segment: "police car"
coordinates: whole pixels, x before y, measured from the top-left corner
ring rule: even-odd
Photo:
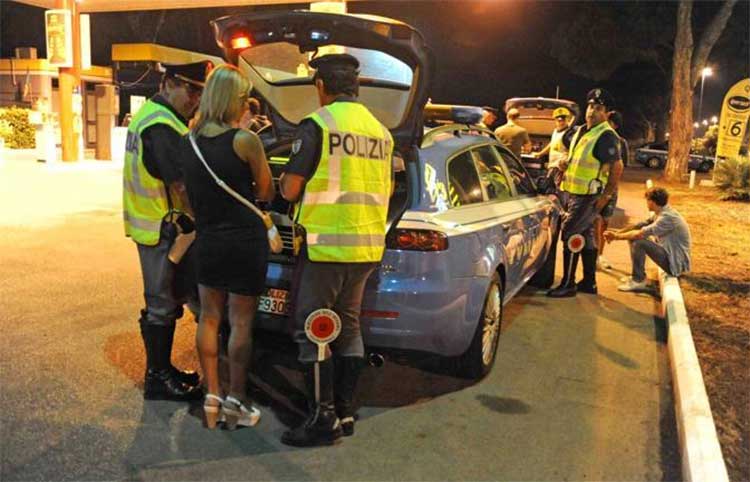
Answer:
[[[404,161],[395,174],[395,191],[389,203],[387,245],[382,262],[367,282],[361,316],[365,344],[371,353],[422,352],[457,358],[464,375],[478,378],[488,373],[494,363],[504,306],[533,276],[542,287],[550,285],[555,258],[553,238],[560,219],[560,207],[555,198],[540,194],[519,160],[497,141],[491,132],[475,125],[481,117],[481,108],[433,106],[424,111],[434,62],[420,32],[401,22],[380,17],[295,11],[223,17],[212,22],[217,42],[228,60],[248,73],[257,95],[271,108],[275,140],[266,150],[276,179],[291,150],[294,129],[303,117],[319,107],[309,63],[312,53],[346,52],[360,59],[360,100],[393,133],[396,155]],[[290,333],[293,323],[288,312],[296,262],[291,206],[279,197],[269,207],[285,241],[285,251],[271,256],[266,280],[268,290],[260,300],[256,328]],[[341,139],[351,149],[378,148]],[[439,126],[424,129],[425,114]]]

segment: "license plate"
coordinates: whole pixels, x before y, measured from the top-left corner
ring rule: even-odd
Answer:
[[[264,295],[259,296],[258,311],[271,314],[280,315],[286,315],[288,308],[288,291],[285,290],[269,288]]]

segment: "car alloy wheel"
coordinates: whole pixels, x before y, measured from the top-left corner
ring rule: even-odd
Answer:
[[[482,329],[482,361],[485,366],[490,366],[494,360],[499,336],[502,308],[501,290],[497,284],[493,283],[490,287],[484,309],[482,319],[483,326]]]
[[[498,273],[493,273],[487,291],[482,309],[478,319],[470,345],[466,351],[458,357],[458,375],[467,379],[479,380],[488,374],[494,365],[502,321],[504,292],[502,281]]]
[[[648,167],[653,169],[657,169],[661,167],[661,161],[658,157],[652,157],[647,160],[647,165]]]

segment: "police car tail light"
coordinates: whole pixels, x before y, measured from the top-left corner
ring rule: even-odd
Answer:
[[[232,49],[243,49],[251,47],[252,45],[251,41],[249,37],[245,35],[240,35],[233,37],[230,41],[230,45]]]
[[[393,249],[420,251],[442,251],[448,249],[448,240],[446,235],[441,232],[429,230],[401,229],[397,229],[389,234],[386,244],[388,248]]]

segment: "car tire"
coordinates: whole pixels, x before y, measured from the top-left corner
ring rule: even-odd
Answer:
[[[496,271],[491,278],[481,313],[471,344],[467,350],[461,357],[459,363],[459,375],[465,378],[480,380],[490,372],[495,361],[502,321],[504,290],[501,279]]]
[[[662,160],[659,158],[654,156],[647,159],[646,166],[653,169],[658,169],[662,167]]]
[[[703,161],[700,165],[699,167],[699,171],[704,172],[708,172],[712,169],[713,165],[711,162],[707,161]]]
[[[554,278],[556,261],[557,247],[560,232],[559,223],[553,234],[552,243],[550,249],[542,267],[535,273],[528,283],[531,286],[541,289],[546,289],[551,287],[554,282]]]

